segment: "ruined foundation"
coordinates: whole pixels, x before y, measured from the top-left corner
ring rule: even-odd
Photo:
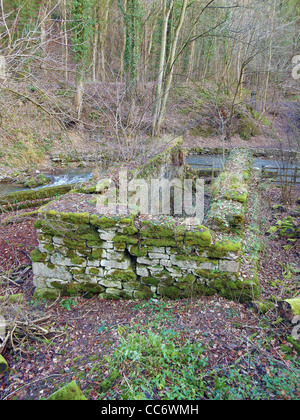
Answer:
[[[163,297],[172,299],[187,298],[203,295],[213,295],[217,293],[224,297],[244,301],[250,300],[257,291],[258,287],[255,279],[245,279],[240,276],[243,228],[247,205],[247,185],[250,174],[249,155],[233,153],[227,163],[227,167],[214,184],[212,205],[206,221],[206,225],[189,225],[188,219],[168,216],[154,216],[140,214],[138,209],[131,210],[126,206],[120,206],[114,211],[104,206],[100,214],[96,209],[96,200],[94,195],[80,192],[72,192],[42,208],[39,212],[39,220],[35,223],[38,233],[39,246],[32,254],[34,280],[36,295],[48,298],[55,298],[60,295],[73,296],[80,294],[89,295],[98,294],[101,298],[116,299],[149,299],[153,297]]]

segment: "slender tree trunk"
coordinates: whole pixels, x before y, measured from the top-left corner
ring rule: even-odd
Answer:
[[[270,82],[271,69],[273,53],[273,41],[274,25],[275,21],[276,5],[276,0],[272,0],[274,1],[272,15],[272,23],[270,36],[269,47],[268,56],[268,60],[266,64],[267,67],[266,72],[266,80],[265,84],[263,101],[262,108],[262,113],[265,113],[266,109],[266,105],[268,97],[269,82]]]
[[[164,73],[166,62],[166,49],[167,39],[168,25],[171,11],[173,7],[173,0],[167,8],[167,0],[163,0],[163,20],[161,42],[160,59],[158,73],[156,94],[154,110],[153,122],[152,131],[153,136],[157,135],[159,130],[158,122],[161,111],[163,84]]]
[[[98,48],[99,30],[100,26],[98,20],[95,25],[95,29],[93,41],[93,45],[92,64],[92,76],[93,82],[96,82],[97,78],[97,60]]]
[[[76,90],[74,100],[74,105],[76,117],[79,122],[81,120],[82,112],[83,99],[84,91],[84,72],[82,71],[78,74],[77,78],[78,77],[76,86]]]
[[[160,111],[157,118],[156,127],[156,136],[159,132],[162,124],[165,117],[167,103],[172,83],[173,79],[175,62],[175,58],[176,50],[182,26],[183,25],[186,12],[186,9],[188,4],[188,0],[183,0],[183,4],[182,6],[180,18],[176,29],[174,38],[172,42],[170,53],[170,61],[169,59],[170,66],[169,73],[167,76],[161,101],[161,106]]]
[[[188,78],[191,78],[193,74],[195,58],[195,41],[193,41],[191,46],[191,50],[189,60],[188,70],[187,74]],[[196,29],[194,26],[192,37],[195,38],[196,34]]]

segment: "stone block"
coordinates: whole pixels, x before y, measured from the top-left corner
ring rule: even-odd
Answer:
[[[137,265],[136,270],[136,274],[139,276],[146,277],[150,276],[149,275],[148,269],[144,266],[140,265]]]
[[[155,266],[159,264],[159,259],[154,260],[144,257],[138,257],[137,259],[137,263],[149,266]]]
[[[65,267],[61,266],[56,266],[49,264],[45,263],[33,263],[32,268],[33,266],[33,270],[34,276],[38,277],[51,278],[59,279],[67,281],[71,281],[72,280],[72,276],[71,274]]]
[[[219,263],[219,270],[225,272],[235,273],[239,271],[240,267],[240,263],[238,262],[227,260],[220,260]]]
[[[131,265],[131,261],[128,259],[124,259],[124,261],[105,260],[106,259],[102,260],[101,261],[101,266],[106,268],[107,269],[114,269],[127,270]]]

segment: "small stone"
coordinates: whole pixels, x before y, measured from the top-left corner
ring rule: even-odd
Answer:
[[[166,260],[170,258],[168,254],[159,253],[155,253],[149,252],[148,255],[150,259],[166,259]]]
[[[136,274],[139,276],[144,277],[148,277],[149,275],[149,273],[146,267],[138,265],[136,268]]]
[[[224,272],[228,272],[235,273],[239,271],[240,266],[239,262],[236,262],[227,260],[223,260],[219,262],[219,270]]]

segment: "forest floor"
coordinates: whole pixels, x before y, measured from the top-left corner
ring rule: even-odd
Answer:
[[[76,381],[88,399],[231,399],[299,399],[300,362],[296,352],[286,339],[291,333],[292,326],[276,321],[278,317],[276,308],[265,315],[257,315],[245,305],[218,297],[193,297],[179,301],[158,300],[144,301],[106,301],[96,297],[88,300],[83,297],[73,298],[61,298],[54,302],[34,301],[31,265],[29,254],[37,245],[36,231],[33,226],[34,220],[29,219],[9,226],[0,225],[0,276],[4,284],[0,288],[0,295],[24,293],[25,301],[20,305],[19,312],[13,309],[15,317],[23,322],[47,316],[45,327],[51,333],[43,340],[43,334],[14,341],[13,347],[6,349],[3,355],[8,361],[9,371],[0,377],[0,400],[35,400],[48,397],[51,393],[72,380]],[[274,295],[279,299],[297,295],[299,291],[299,242],[288,245],[287,238],[264,234],[276,221],[291,214],[295,224],[299,224],[299,209],[296,204],[297,192],[291,191],[293,199],[289,205],[282,205],[280,188],[268,183],[261,186],[264,206],[260,215],[264,228],[262,235],[263,244],[259,272],[262,300]]]

